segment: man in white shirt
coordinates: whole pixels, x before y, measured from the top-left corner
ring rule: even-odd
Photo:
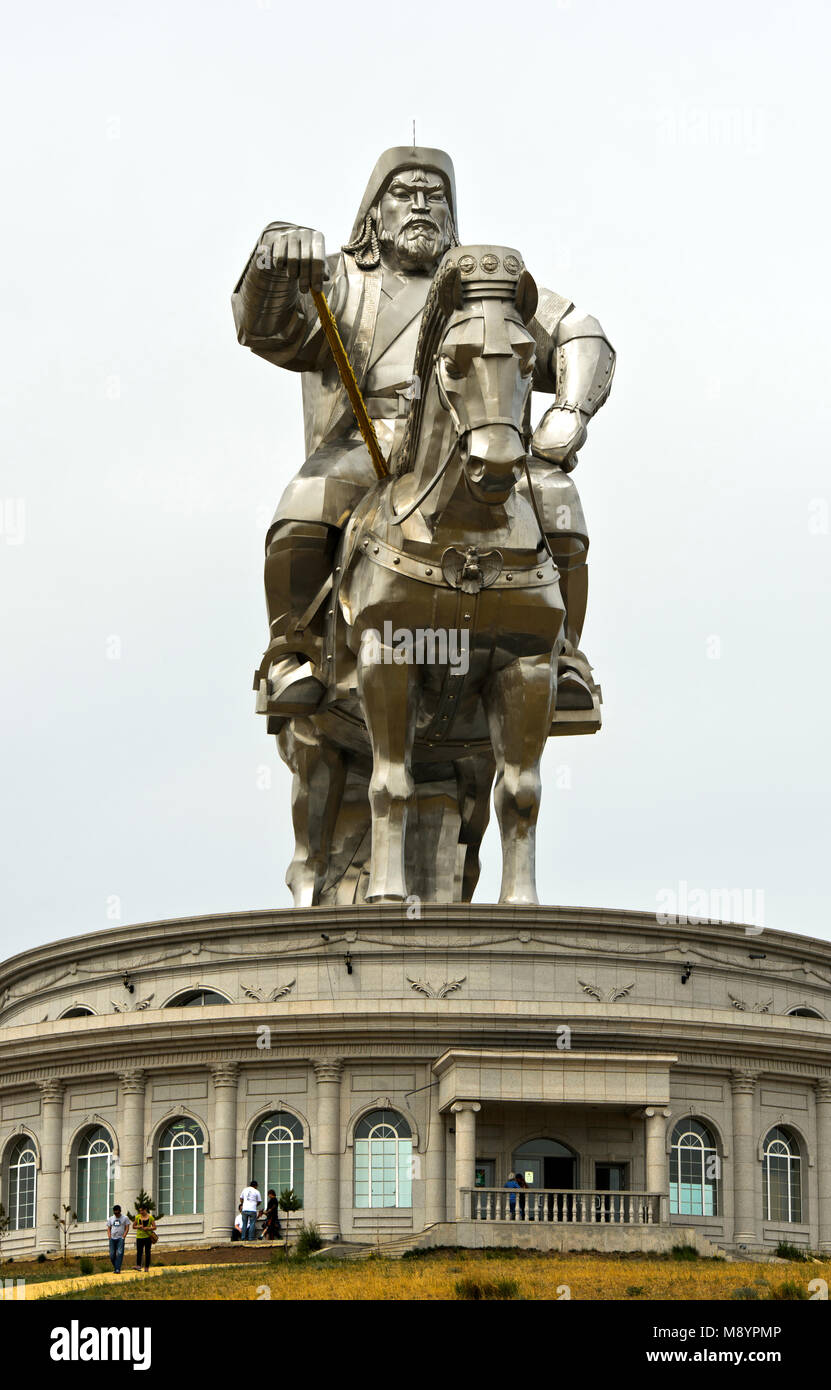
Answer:
[[[256,1236],[256,1222],[258,1211],[262,1204],[262,1199],[256,1179],[252,1179],[250,1185],[244,1188],[240,1195],[243,1225],[242,1240],[254,1240]]]
[[[113,1214],[107,1218],[107,1227],[109,1239],[109,1254],[115,1274],[120,1274],[124,1255],[125,1238],[130,1229],[131,1224],[128,1218],[122,1215],[122,1211],[120,1205],[114,1205]]]

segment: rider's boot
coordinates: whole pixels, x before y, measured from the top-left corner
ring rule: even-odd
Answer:
[[[557,708],[565,710],[593,710],[594,696],[598,691],[589,662],[579,648],[580,637],[586,613],[588,589],[588,573],[585,548],[554,532],[546,537],[560,572],[560,586],[566,611],[564,622],[564,646],[558,662]]]
[[[267,545],[264,576],[270,631],[270,641],[257,675],[267,677],[267,713],[273,716],[309,715],[317,709],[325,694],[325,685],[314,673],[314,665],[319,667],[325,608],[325,598],[313,613],[309,611],[331,574],[338,534],[337,530],[324,524],[286,521],[277,526]]]

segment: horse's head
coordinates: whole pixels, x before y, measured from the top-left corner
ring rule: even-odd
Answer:
[[[518,480],[527,450],[529,401],[535,357],[535,338],[527,326],[536,310],[537,290],[518,253],[509,248],[489,246],[454,247],[443,259],[427,301],[416,356],[415,373],[421,384],[421,395],[415,401],[395,472],[414,471],[423,443],[433,439],[443,411],[448,427],[443,433],[456,443],[467,488],[477,501],[492,505],[505,502]]]

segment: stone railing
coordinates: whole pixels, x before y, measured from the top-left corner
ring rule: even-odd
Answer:
[[[664,1218],[661,1194],[632,1191],[615,1192],[591,1190],[476,1188],[462,1190],[461,1219],[488,1222],[515,1222],[555,1224],[607,1224],[626,1225],[659,1224]]]

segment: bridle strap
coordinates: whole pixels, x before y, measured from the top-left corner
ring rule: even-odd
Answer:
[[[532,481],[528,464],[528,457],[526,453],[524,461],[524,468],[529,490],[530,499],[534,513],[545,549],[550,559],[555,563],[553,554],[549,545],[540,513]]]
[[[431,481],[414,502],[403,512],[397,514],[391,497],[390,502],[393,523],[400,525],[416,511],[426,499],[444,475],[460,443],[460,436],[457,435],[445,460]]]

